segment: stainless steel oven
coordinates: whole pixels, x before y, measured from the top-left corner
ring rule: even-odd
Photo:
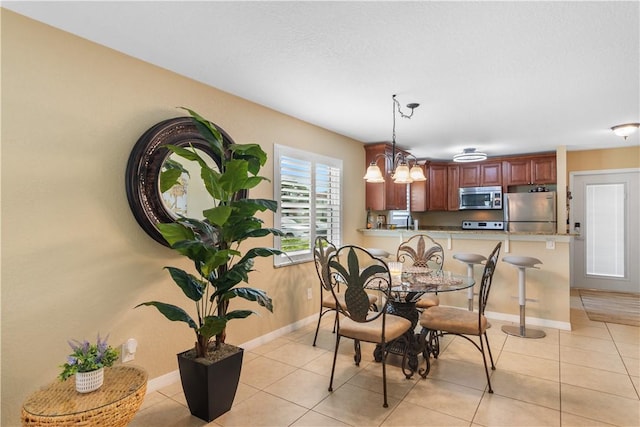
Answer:
[[[492,186],[490,187],[467,187],[459,188],[459,210],[483,210],[502,209],[502,188],[499,186]]]

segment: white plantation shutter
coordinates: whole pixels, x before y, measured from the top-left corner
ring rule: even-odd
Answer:
[[[339,246],[341,238],[341,187],[342,161],[308,152],[279,145],[275,145],[274,197],[278,203],[278,210],[274,217],[274,226],[284,232],[286,237],[275,237],[275,247],[286,252],[287,256],[274,256],[274,264],[278,266],[313,260],[313,246],[316,236],[322,236]]]
[[[316,162],[315,187],[315,235],[324,237],[337,246],[340,244],[341,228],[340,213],[341,215],[341,193],[340,189],[341,181],[341,168]]]

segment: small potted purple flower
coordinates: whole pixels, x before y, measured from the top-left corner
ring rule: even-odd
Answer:
[[[73,351],[67,358],[67,362],[60,366],[64,369],[59,376],[59,380],[63,381],[75,374],[76,382],[76,390],[81,393],[87,393],[98,389],[103,384],[104,378],[104,368],[112,366],[117,359],[119,355],[118,351],[107,344],[108,335],[103,341],[98,334],[96,344],[89,343],[86,339],[82,342],[75,340],[68,341],[69,345]]]

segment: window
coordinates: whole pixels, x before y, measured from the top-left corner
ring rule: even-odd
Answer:
[[[586,226],[587,233],[586,240],[587,244],[586,253],[586,274],[619,278],[625,278],[625,184],[586,184]]]
[[[323,236],[339,247],[341,239],[341,226],[342,160],[328,157],[276,144],[274,148],[275,155],[274,176],[274,197],[278,204],[278,210],[274,217],[274,226],[286,233],[285,237],[275,237],[275,246],[288,254],[274,257],[274,265],[280,266],[313,260],[313,244],[317,236]]]

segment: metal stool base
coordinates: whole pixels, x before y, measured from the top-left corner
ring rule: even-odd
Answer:
[[[518,326],[504,325],[502,327],[502,331],[507,334],[524,338],[542,338],[546,336],[546,334],[544,331],[535,329],[525,328]]]

